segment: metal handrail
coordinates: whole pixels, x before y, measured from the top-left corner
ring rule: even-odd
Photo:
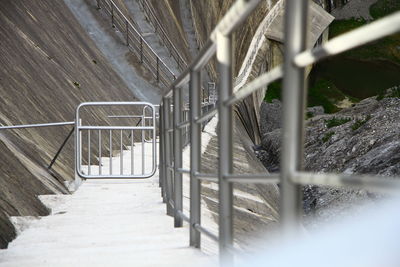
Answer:
[[[200,205],[200,185],[201,180],[219,183],[219,235],[215,240],[219,242],[220,257],[223,264],[230,266],[233,260],[232,248],[233,244],[233,182],[256,183],[279,183],[281,196],[280,209],[280,220],[283,232],[286,235],[301,231],[300,223],[302,216],[301,185],[347,186],[379,192],[400,194],[400,181],[373,175],[357,175],[304,172],[301,167],[304,155],[303,151],[304,115],[306,94],[305,83],[305,67],[326,57],[338,54],[366,43],[400,31],[400,11],[394,14],[333,39],[325,44],[310,50],[306,50],[306,42],[308,7],[308,0],[280,1],[286,3],[285,12],[285,43],[284,64],[263,74],[234,93],[232,89],[233,85],[232,68],[232,42],[231,33],[254,9],[260,0],[237,0],[213,31],[208,41],[195,59],[177,78],[163,96],[160,108],[160,176],[164,201],[167,205],[167,214],[174,216],[174,227],[182,227],[182,220],[189,219],[183,214],[182,171],[182,131],[181,127],[184,122],[182,114],[182,88],[189,82],[190,116],[190,171],[190,190],[190,246],[200,247],[200,233],[206,233],[207,229],[201,228]],[[272,175],[260,174],[237,175],[233,173],[233,120],[232,105],[283,76],[283,134],[281,168],[281,173]],[[200,122],[218,112],[219,116],[218,139],[219,152],[218,175],[200,173],[201,165],[201,133]],[[218,108],[202,115],[200,107],[200,73],[207,63],[216,53],[220,79]]]
[[[155,14],[153,8],[149,2],[145,0],[139,0],[140,3],[144,11],[155,29],[156,33],[158,31],[160,35],[161,39],[170,52],[170,53],[177,63],[178,67],[178,69],[182,70],[186,68],[187,67],[187,63],[173,43],[168,36],[168,35],[165,30],[161,23]]]
[[[112,26],[117,28],[121,33],[125,33],[124,39],[127,45],[139,58],[141,63],[146,66],[156,79],[161,82],[164,86],[168,87],[175,78],[175,74],[155,52],[131,22],[122,12],[114,2],[113,0],[96,0],[98,9],[103,9],[111,18],[111,22]]]
[[[4,126],[0,126],[0,130],[6,130],[23,129],[34,128],[51,127],[55,127],[73,125],[75,124],[75,120],[70,122],[62,122],[48,123],[30,124],[18,125]],[[63,149],[68,141],[72,135],[74,131],[74,126],[64,140],[60,147],[57,151],[55,155],[47,168],[48,169],[50,170],[58,158]]]

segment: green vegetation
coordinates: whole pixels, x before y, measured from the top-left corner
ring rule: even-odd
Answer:
[[[268,89],[265,96],[264,101],[270,103],[275,99],[281,100],[281,90],[282,84],[281,80],[279,80],[272,83],[268,86]]]
[[[74,81],[73,84],[78,88],[80,88],[80,84],[78,82]]]
[[[348,118],[337,118],[335,117],[329,120],[325,120],[326,125],[329,129],[330,128],[342,125],[350,121],[352,119]]]
[[[400,34],[394,34],[365,46],[346,52],[343,56],[364,60],[388,60],[398,64],[400,64],[400,49],[398,49],[400,42]],[[370,13],[374,20],[378,19],[396,11],[400,10],[400,0],[379,0],[370,7]],[[369,22],[362,19],[353,19],[346,20],[338,20],[333,22],[330,26],[330,39],[341,34],[359,27],[368,23]]]
[[[97,64],[97,61],[94,59],[91,61],[95,64]]]
[[[359,99],[352,98],[344,94],[331,82],[325,79],[319,79],[311,85],[308,90],[308,107],[319,106],[323,106],[325,113],[334,113],[340,110],[335,104],[339,101],[343,100],[346,97],[350,98],[353,102],[357,102]],[[265,96],[264,101],[271,103],[275,99],[281,100],[281,81],[277,81],[269,85],[268,89]]]
[[[323,143],[324,143],[330,140],[330,138],[336,133],[332,131],[331,131],[329,132],[328,132],[324,135],[322,139]]]
[[[310,119],[310,118],[314,117],[314,116],[313,112],[308,112],[310,111],[306,112],[306,119]]]
[[[359,120],[359,119],[355,121],[355,122],[351,127],[352,130],[354,131],[358,129],[368,121],[371,119],[371,115],[369,115],[363,120]]]

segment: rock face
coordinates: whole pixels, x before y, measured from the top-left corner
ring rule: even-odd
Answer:
[[[328,172],[337,172],[369,174],[376,174],[388,176],[400,174],[400,143],[399,139],[400,131],[400,99],[388,97],[379,101],[372,97],[364,100],[335,114],[327,114],[317,115],[307,120],[305,146],[305,169],[309,171]],[[324,213],[323,209],[330,208],[342,210],[359,201],[377,197],[363,191],[354,191],[310,186],[305,188],[304,204],[306,212]],[[270,127],[274,123],[264,123],[262,145],[256,153],[259,158],[270,171],[279,171],[281,141],[281,128]],[[278,107],[278,102],[263,104],[262,120],[273,120],[279,118],[281,111]]]

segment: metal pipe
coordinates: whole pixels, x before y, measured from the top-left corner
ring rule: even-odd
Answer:
[[[233,266],[233,254],[229,251],[233,244],[233,190],[232,183],[230,183],[224,178],[228,174],[233,173],[233,124],[232,107],[223,105],[223,104],[232,94],[233,85],[232,80],[233,63],[232,60],[232,37],[217,32],[216,40],[217,46],[217,59],[220,76],[220,80],[219,93],[220,101],[218,105],[219,117],[218,144],[219,142],[219,171],[218,175],[219,181],[219,240],[220,262],[224,265],[229,266]]]
[[[121,129],[120,134],[120,174],[123,175],[123,132]],[[145,160],[143,159],[142,159],[143,161]]]
[[[306,47],[308,0],[297,0],[295,1],[286,1],[285,30],[284,78],[283,81],[283,133],[281,167],[280,197],[281,225],[285,235],[289,236],[297,232],[300,226],[300,221],[302,214],[302,192],[300,185],[292,183],[292,178],[293,174],[302,169],[303,153],[303,136],[305,99],[306,93],[304,68],[298,68],[293,63],[293,58],[299,53],[303,51]]]
[[[297,183],[305,185],[311,184],[314,185],[326,186],[343,187],[349,187],[358,189],[362,188],[362,189],[374,192],[385,194],[400,194],[400,181],[392,177],[388,178],[383,176],[381,177],[374,175],[358,175],[354,174],[348,175],[349,174],[323,173],[298,172],[292,176],[292,180]]]
[[[294,63],[299,67],[305,67],[319,61],[324,58],[338,54],[363,45],[400,31],[400,10],[398,12],[361,27],[332,39],[323,45],[306,51],[300,51],[294,58]]]
[[[174,214],[174,209],[169,203],[170,199],[171,201],[173,197],[172,195],[173,191],[172,182],[171,171],[167,168],[165,168],[166,175],[165,178],[167,185],[167,214],[171,216],[175,215]],[[168,131],[164,131],[165,137],[164,135],[165,144],[164,148],[165,154],[165,162],[166,166],[170,165],[172,164],[171,155],[171,140],[170,135]],[[170,108],[171,102],[169,98],[163,98],[164,104],[163,106],[164,110],[163,112],[164,116],[164,127],[167,129],[171,127],[170,122]]]
[[[201,126],[193,121],[201,114],[201,105],[200,101],[201,93],[201,71],[191,72],[190,77],[189,99],[190,103],[190,138],[191,142],[190,153],[190,227],[190,245],[200,249],[201,237],[199,232],[194,227],[195,224],[201,225],[201,184],[199,179],[196,179],[195,174],[200,171],[201,163]]]
[[[214,115],[218,113],[218,111],[217,107],[213,107],[211,110],[195,119],[195,123],[200,124],[207,121],[207,120],[211,119]]]
[[[173,92],[173,124],[174,132],[173,130],[174,158],[174,191],[175,214],[174,227],[182,227],[182,220],[177,214],[178,211],[182,211],[183,206],[182,181],[182,174],[177,170],[182,167],[182,130],[178,126],[182,120],[182,97],[181,90],[176,90],[176,88]]]
[[[213,240],[217,242],[219,241],[219,240],[218,236],[212,233],[205,228],[203,227],[199,224],[195,224],[193,227],[198,231],[202,233],[203,234],[204,234]]]
[[[130,137],[131,141],[131,175],[135,174],[134,173],[134,132],[135,131],[131,130],[131,139]]]
[[[230,182],[250,183],[258,183],[263,184],[268,183],[279,183],[280,178],[279,174],[272,174],[274,175],[261,173],[259,174],[237,175],[229,175],[225,176],[225,179]]]
[[[62,122],[50,123],[32,124],[19,125],[7,126],[0,126],[0,130],[18,129],[25,128],[33,128],[46,127],[65,126],[70,125],[74,125],[75,123],[75,121],[70,121],[72,122]]]
[[[91,131],[89,129],[88,131],[88,175],[92,174],[91,173],[91,133],[90,135]]]
[[[110,130],[109,133],[109,143],[110,141],[109,147],[109,151],[110,149],[109,154],[110,158],[109,163],[110,163],[109,170],[110,175],[112,175],[112,169],[113,161],[112,163],[113,153],[112,138],[112,130]]]
[[[56,153],[54,157],[50,163],[48,167],[48,169],[51,169],[53,165],[56,161],[59,155],[69,139],[72,135],[74,133],[75,127],[73,127],[65,139]]]
[[[101,134],[101,130],[98,130],[98,143],[99,149],[98,147],[99,156],[98,160],[99,164],[99,175],[103,174],[102,173],[102,161],[101,157],[102,151],[102,145]]]
[[[223,103],[228,106],[234,104],[255,92],[261,88],[268,85],[283,76],[283,73],[282,66],[278,66],[258,77],[247,84],[233,94],[228,100]]]

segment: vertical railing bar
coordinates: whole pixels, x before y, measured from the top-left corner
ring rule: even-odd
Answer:
[[[99,175],[102,175],[102,165],[101,167],[102,163],[101,155],[102,153],[102,146],[101,148],[102,144],[101,135],[101,130],[98,130],[98,136],[99,150],[98,148],[99,152],[99,160],[98,158],[99,164]]]
[[[112,27],[116,27],[114,25],[114,8],[113,3],[114,2],[110,1],[111,13],[111,17]]]
[[[164,107],[163,105],[164,111],[163,113],[164,117],[164,138],[165,142],[164,146],[165,160],[165,165],[171,165],[172,161],[171,160],[171,140],[169,132],[167,132],[167,129],[171,127],[170,122],[170,107],[171,103],[169,98],[164,98]],[[167,215],[174,216],[174,211],[170,203],[170,200],[172,200],[172,195],[173,191],[172,186],[172,178],[170,169],[166,167],[164,168],[165,174],[166,187],[167,201]]]
[[[134,173],[134,132],[135,131],[131,130],[131,175],[135,174]]]
[[[201,71],[190,73],[189,95],[190,107],[190,245],[200,249],[201,237],[200,232],[195,229],[194,225],[201,225],[201,199],[200,201],[201,193],[201,181],[195,177],[195,173],[200,172],[201,160],[201,125],[195,123],[195,119],[201,114],[200,92],[201,84]]]
[[[302,170],[304,123],[304,112],[306,92],[305,79],[305,69],[296,67],[293,61],[295,56],[306,49],[306,44],[308,0],[298,0],[296,1],[286,1],[285,20],[285,45],[284,66],[283,93],[283,133],[281,166],[280,199],[280,217],[282,229],[285,235],[289,237],[294,233],[298,232],[302,213],[302,193],[301,186],[292,182],[291,177],[298,171]]]
[[[233,255],[231,251],[233,244],[233,191],[232,184],[225,179],[225,176],[233,172],[233,124],[232,107],[223,105],[223,104],[232,94],[232,37],[217,33],[217,52],[216,52],[220,77],[219,96],[220,100],[218,105],[219,117],[219,133],[218,137],[219,149],[219,240],[220,262],[227,266],[233,266]]]
[[[123,130],[120,130],[120,174],[123,175]]]
[[[126,45],[129,46],[129,26],[128,21],[125,20],[126,26]]]
[[[143,130],[141,130],[141,135],[142,149],[141,154],[142,152],[142,174],[146,173],[145,172],[145,141],[145,131]],[[145,124],[145,110],[143,107],[143,114],[142,125],[144,128]]]
[[[109,167],[109,171],[110,175],[112,175],[112,171],[113,159],[113,154],[112,137],[112,130],[110,130],[109,133],[109,156],[110,158],[109,162],[110,166]]]
[[[92,174],[91,173],[91,144],[90,146],[91,142],[90,143],[91,135],[91,130],[88,130],[88,175]]]
[[[178,211],[182,212],[182,204],[183,200],[182,193],[182,173],[178,172],[178,169],[182,167],[182,130],[177,126],[181,123],[182,115],[182,97],[181,88],[174,88],[173,91],[173,133],[174,155],[174,205],[175,209],[174,222],[174,227],[182,227],[182,218],[179,216]]]

